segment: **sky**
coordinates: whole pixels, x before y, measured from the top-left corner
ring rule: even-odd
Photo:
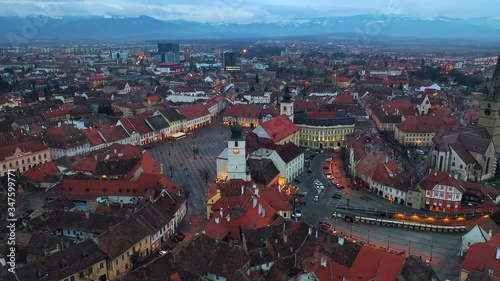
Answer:
[[[297,18],[307,18],[337,16],[347,16],[363,14],[397,14],[403,16],[432,18],[439,17],[461,18],[482,17],[489,17],[500,18],[499,10],[500,0],[346,0],[186,0],[0,0],[0,16],[25,16],[35,14],[41,14],[51,17],[76,16],[135,17],[143,15],[152,17],[162,20],[183,20],[207,22],[228,22],[239,23],[272,21]]]

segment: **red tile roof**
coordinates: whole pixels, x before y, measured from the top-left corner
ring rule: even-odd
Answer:
[[[44,113],[43,116],[46,120],[63,117],[68,114],[71,113],[69,112],[75,108],[72,106],[65,105],[60,108],[56,110]]]
[[[388,281],[396,280],[399,273],[403,267],[406,257],[393,254],[364,245],[361,249],[347,275],[347,279],[365,281],[373,280]]]
[[[411,117],[400,123],[395,125],[399,130],[406,133],[435,133],[439,129],[449,130],[450,129],[459,127],[460,123],[455,116],[447,115],[429,115],[427,116],[417,116]]]
[[[210,116],[210,113],[206,107],[201,103],[196,104],[180,108],[179,110],[182,115],[186,117],[186,121],[192,120],[206,116]]]
[[[0,160],[3,160],[8,157],[15,155],[16,149],[20,149],[23,152],[38,152],[43,150],[47,150],[48,153],[48,148],[43,144],[39,142],[31,141],[27,142],[24,142],[2,147],[0,149]]]
[[[225,117],[237,117],[254,118],[258,118],[260,117],[263,110],[263,105],[253,104],[239,104],[235,105],[225,113],[224,114]]]
[[[97,146],[105,143],[105,141],[100,135],[97,128],[91,128],[87,129],[84,129],[83,132],[86,136],[88,139],[92,147],[93,146]]]
[[[469,272],[478,271],[488,273],[488,269],[492,269],[495,276],[498,277],[500,276],[500,260],[496,259],[497,253],[497,249],[500,248],[500,234],[495,234],[489,241],[482,243],[477,243],[472,245],[468,250],[464,260],[461,268]]]
[[[148,196],[154,194],[154,191],[164,188],[173,193],[177,193],[181,188],[176,185],[167,179],[163,175],[157,174],[152,174],[142,173],[136,181],[122,180],[88,180],[66,179],[61,183],[60,192],[64,194],[83,195],[106,196]]]
[[[260,127],[259,127],[254,130],[259,130],[261,127],[273,141],[275,143],[276,143],[290,136],[291,135],[300,131],[300,128],[296,125],[285,115],[281,115],[277,117],[262,123]]]
[[[354,104],[355,102],[354,97],[351,95],[338,95],[333,101],[333,103],[338,104]]]
[[[59,169],[54,161],[44,163],[33,167],[25,172],[24,175],[32,180],[32,181],[41,182],[45,181],[46,174],[47,175],[56,175],[60,174],[60,170]]]
[[[96,169],[98,162],[98,161],[93,158],[85,158],[81,160],[73,167],[74,172],[75,171],[80,172],[94,172]]]

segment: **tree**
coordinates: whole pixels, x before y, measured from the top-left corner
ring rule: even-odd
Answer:
[[[259,76],[257,72],[255,79],[256,80],[256,84],[259,84],[260,82]]]
[[[250,91],[256,91],[255,87],[253,86],[251,86],[249,90]]]
[[[97,111],[98,113],[105,114],[110,116],[114,116],[114,113],[110,104],[100,104]]]

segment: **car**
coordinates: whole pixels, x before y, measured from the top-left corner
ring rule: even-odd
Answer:
[[[296,196],[299,197],[306,197],[307,193],[307,191],[301,191],[297,193]]]
[[[174,237],[172,240],[173,243],[177,243],[180,242],[177,237]]]
[[[179,242],[183,241],[185,237],[186,236],[178,235],[176,237]]]
[[[167,252],[168,251],[161,250],[160,252],[159,250],[159,255],[162,256],[166,254]]]
[[[322,185],[317,185],[316,188],[320,190],[323,190],[325,187]]]
[[[318,202],[319,200],[319,195],[315,195],[317,196],[314,196],[313,200],[314,202]]]
[[[182,236],[184,238],[188,235],[184,234],[186,233],[181,232],[177,233],[177,236]]]
[[[296,209],[294,213],[291,215],[295,218],[300,218],[302,217],[302,213],[300,209]]]
[[[173,248],[173,244],[167,244],[166,247],[168,250],[173,250],[174,246]]]
[[[343,189],[346,187],[341,184],[339,184],[335,187],[338,189]]]
[[[417,154],[422,156],[426,154],[425,153],[423,150],[417,149],[416,152]]]
[[[311,170],[307,170],[306,173],[310,174],[313,173]]]
[[[301,183],[301,180],[297,178],[293,180],[297,183]]]
[[[336,193],[332,195],[332,199],[341,199],[342,197],[340,194]]]
[[[327,158],[326,157],[325,162],[329,162],[333,160],[332,158]]]
[[[331,224],[327,222],[319,222],[319,225],[320,227],[323,226],[326,228],[328,228],[328,229],[332,227],[332,224]]]

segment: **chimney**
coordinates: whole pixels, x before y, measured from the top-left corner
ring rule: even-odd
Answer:
[[[223,217],[223,208],[221,208],[220,211],[220,217]]]
[[[44,255],[47,256],[51,255],[50,254],[50,251],[47,249],[44,250]]]
[[[230,214],[228,214],[227,219],[228,223],[230,220]]]
[[[286,223],[283,223],[283,232],[287,231],[286,230]]]
[[[262,208],[262,218],[264,218],[266,214],[265,209],[266,208]]]
[[[490,229],[488,233],[488,236],[491,240],[492,234],[492,229]]]
[[[283,235],[283,239],[284,243],[287,243],[287,236],[285,232]]]
[[[454,178],[457,179],[458,179],[458,173],[456,174],[454,174]]]
[[[85,214],[86,219],[89,219],[90,215],[90,212],[88,211],[86,211]]]
[[[120,208],[123,208],[123,201],[120,201]]]
[[[244,195],[244,192],[245,188],[242,184],[241,189],[241,195]]]
[[[215,219],[215,223],[218,224],[219,224],[219,217],[216,217]]]
[[[115,155],[117,153],[117,149],[115,147],[114,151]]]
[[[258,214],[261,215],[262,211],[262,203],[259,203],[258,208]]]
[[[150,196],[149,198],[151,202],[154,202],[153,197],[154,196]]]
[[[312,227],[309,227],[308,234],[310,237],[312,234]]]
[[[257,188],[255,188],[255,194],[258,198],[259,196],[259,189]]]
[[[257,205],[257,197],[254,197],[253,200],[253,207],[254,209]]]
[[[108,207],[110,206],[110,202],[108,198],[106,201],[107,208]]]
[[[202,230],[202,234],[206,234],[206,231],[204,230]]]
[[[499,260],[500,258],[500,247],[497,248],[496,256],[496,260]]]
[[[319,232],[317,228],[316,230],[315,237],[318,238],[318,237]]]
[[[94,157],[96,161],[98,160],[97,155],[94,156],[96,157]]]
[[[111,223],[110,223],[108,227],[109,231],[112,231],[113,229],[113,227]]]

